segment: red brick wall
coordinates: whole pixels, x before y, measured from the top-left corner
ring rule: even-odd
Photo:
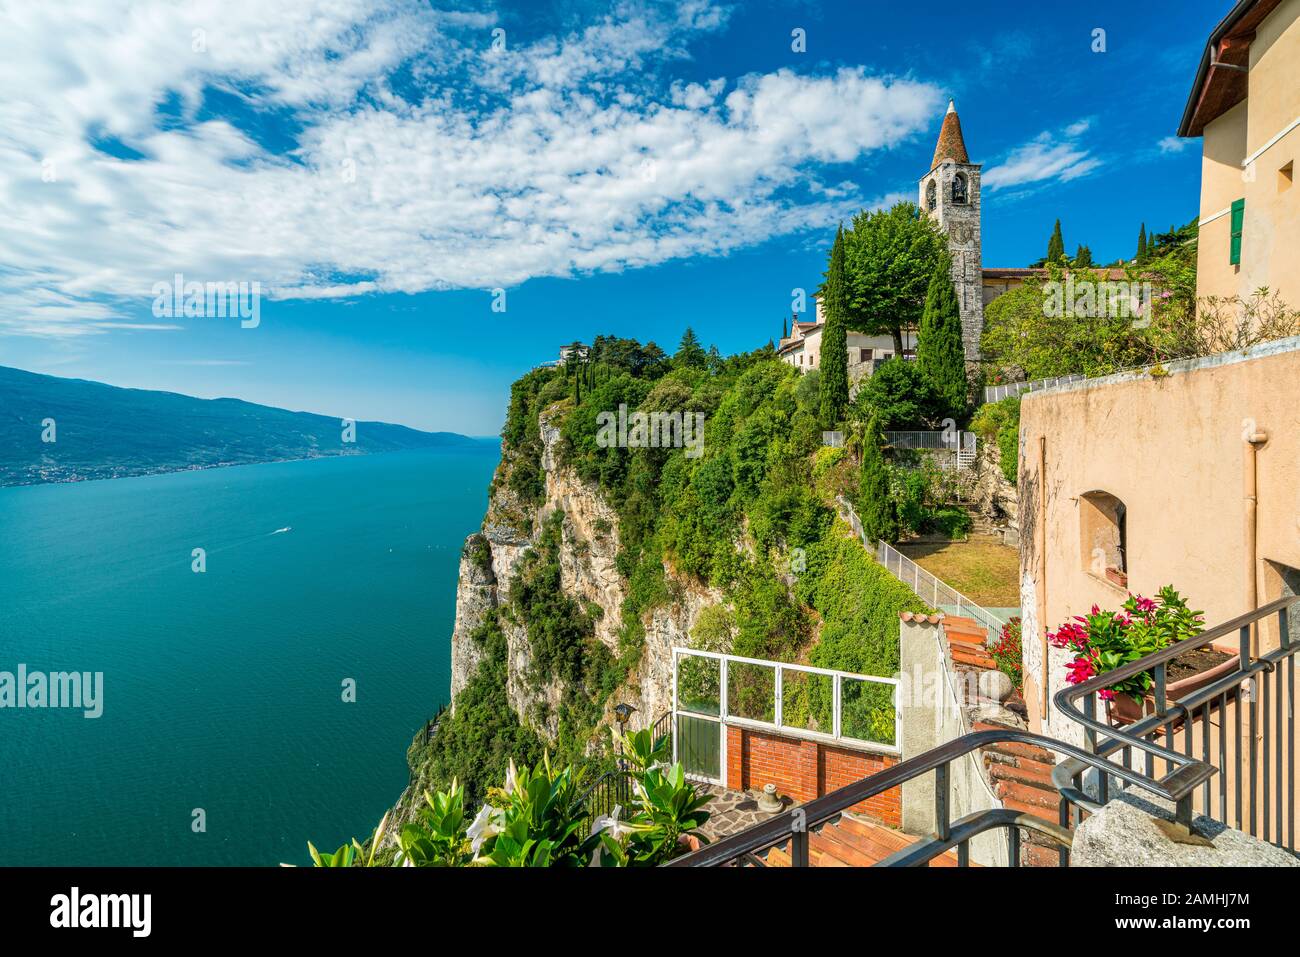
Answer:
[[[803,803],[892,766],[899,760],[894,756],[871,753],[734,726],[727,726],[727,786],[734,790],[761,790],[767,783],[775,783],[779,792]],[[853,810],[895,827],[901,826],[901,790],[894,788],[857,805]]]

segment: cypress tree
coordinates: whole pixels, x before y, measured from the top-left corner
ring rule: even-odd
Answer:
[[[917,350],[917,367],[920,374],[934,389],[948,415],[957,420],[964,419],[967,402],[967,383],[960,311],[950,276],[950,260],[945,252],[934,272],[929,285],[919,331]]]
[[[1046,259],[1048,263],[1059,263],[1063,261],[1065,257],[1064,246],[1060,221],[1058,217],[1055,223],[1054,229],[1051,237],[1049,241]]]
[[[848,295],[845,265],[843,232],[842,225],[837,231],[822,292],[824,322],[821,339],[820,412],[824,425],[833,426],[842,419],[849,402],[849,389],[847,367],[847,331]]]
[[[1079,244],[1074,262],[1075,268],[1088,268],[1093,266],[1092,254],[1089,247]]]
[[[1136,259],[1137,265],[1142,265],[1147,262],[1149,253],[1147,236],[1145,229],[1145,224],[1143,223],[1140,229]]]
[[[683,335],[677,352],[673,358],[673,365],[678,368],[685,367],[703,368],[707,363],[707,356],[692,328],[688,326]]]
[[[867,423],[862,442],[862,463],[858,501],[858,508],[865,535],[871,541],[893,542],[898,537],[898,525],[894,502],[891,495],[889,477],[882,450],[883,438],[878,415],[873,413]]]

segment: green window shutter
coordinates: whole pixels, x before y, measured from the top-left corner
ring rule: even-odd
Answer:
[[[1230,251],[1230,264],[1239,265],[1241,261],[1241,248],[1244,219],[1245,199],[1238,199],[1231,204]]]

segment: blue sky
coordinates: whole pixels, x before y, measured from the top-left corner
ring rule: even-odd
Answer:
[[[0,345],[0,363],[41,372],[483,435],[499,430],[511,381],[569,341],[609,333],[656,341],[671,352],[686,325],[727,353],[752,348],[778,334],[795,288],[816,288],[836,222],[858,210],[916,196],[949,97],[955,97],[972,160],[984,164],[984,266],[1022,266],[1043,255],[1054,219],[1061,217],[1067,250],[1085,242],[1101,262],[1132,255],[1140,222],[1161,231],[1196,215],[1200,143],[1172,138],[1207,34],[1229,7],[1227,0],[1090,4],[670,3],[550,3],[433,5],[415,0],[199,0],[183,3],[106,1],[19,6],[0,45]],[[151,290],[180,271],[189,280],[261,283],[261,324],[243,329],[237,319],[157,317]],[[505,312],[492,311],[495,288],[505,289]],[[1095,29],[1105,30],[1105,52],[1093,52]]]

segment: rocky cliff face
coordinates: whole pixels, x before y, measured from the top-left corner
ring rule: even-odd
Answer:
[[[481,531],[469,537],[462,552],[452,644],[451,691],[454,698],[474,674],[484,652],[471,636],[489,616],[505,606],[523,554],[537,543],[544,523],[557,509],[564,514],[560,555],[561,586],[565,594],[586,607],[597,606],[602,610],[595,624],[596,638],[617,655],[622,604],[628,587],[615,562],[620,546],[617,514],[600,489],[559,464],[556,451],[561,431],[545,411],[540,418],[546,496],[540,506],[525,504],[507,486],[512,450],[504,450]],[[627,681],[606,703],[605,719],[612,722],[612,706],[623,701],[638,709],[630,727],[646,726],[671,708],[671,648],[688,644],[689,635],[703,609],[722,600],[722,593],[676,578],[669,569],[668,574],[673,600],[647,613],[643,656]],[[507,695],[512,708],[524,722],[535,725],[539,712],[550,716],[536,730],[552,740],[556,733],[556,715],[563,690],[555,681],[538,687],[526,679],[533,658],[525,626],[505,615],[502,622],[508,645]]]
[[[972,499],[979,515],[1003,536],[1003,540],[1011,546],[1019,543],[1018,497],[1016,486],[1007,481],[1001,469],[999,448],[995,441],[980,441],[973,472],[975,477]]]

